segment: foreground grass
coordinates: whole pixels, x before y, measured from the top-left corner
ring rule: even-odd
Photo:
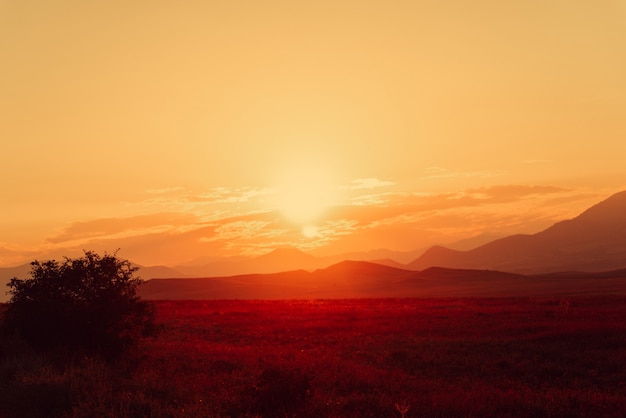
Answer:
[[[143,341],[138,348],[113,364],[69,353],[46,356],[33,352],[16,337],[7,335],[0,345],[0,416],[119,417],[524,417],[622,417],[626,404],[626,298],[607,297],[565,299],[541,298],[511,299],[386,299],[330,301],[221,301],[157,302],[158,318],[163,330],[157,338]]]

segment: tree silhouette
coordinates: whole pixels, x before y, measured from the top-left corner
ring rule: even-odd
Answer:
[[[120,354],[123,349],[131,345],[141,336],[150,333],[154,328],[154,308],[147,302],[141,301],[136,294],[136,289],[142,281],[133,274],[139,269],[128,262],[106,253],[102,256],[86,250],[83,257],[75,259],[65,258],[63,262],[52,260],[41,263],[37,260],[31,263],[30,278],[23,280],[14,277],[8,284],[11,297],[5,319],[8,327],[18,332],[31,344],[42,349],[64,348],[111,355]]]

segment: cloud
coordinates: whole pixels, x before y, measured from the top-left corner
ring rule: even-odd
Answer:
[[[435,166],[433,167],[429,167],[424,170],[424,174],[425,174],[423,178],[428,179],[445,179],[468,178],[472,177],[485,178],[491,178],[501,176],[505,173],[501,171],[454,171],[444,168]]]
[[[222,240],[248,240],[263,237],[274,236],[279,234],[279,232],[268,232],[267,227],[272,224],[272,222],[261,220],[238,220],[236,221],[219,223],[221,224],[214,229],[214,235],[210,237],[204,237],[200,238],[200,242],[208,242]]]
[[[142,207],[144,211],[158,208],[159,211],[187,212],[202,213],[205,220],[215,212],[223,214],[227,211],[233,212],[233,203],[241,204],[240,211],[252,210],[253,205],[272,193],[271,189],[256,187],[241,187],[237,188],[225,187],[218,187],[205,190],[190,190],[180,187],[156,189],[146,191],[147,195],[143,200],[126,203],[130,207]]]
[[[540,207],[536,199],[563,197],[568,189],[550,186],[516,185],[500,185],[490,187],[469,189],[459,192],[432,194],[395,192],[371,193],[355,196],[348,204],[331,208],[318,223],[318,242],[329,243],[338,238],[361,229],[373,230],[391,225],[424,225],[426,220],[454,212],[463,212],[465,216],[473,212],[489,213],[502,210],[502,205],[533,202]],[[46,239],[49,244],[65,244],[85,242],[96,240],[120,240],[135,236],[160,235],[169,237],[184,236],[186,241],[227,245],[231,250],[240,247],[249,251],[256,245],[283,237],[292,240],[301,239],[300,226],[288,224],[276,211],[260,211],[237,214],[226,210],[222,212],[213,212],[209,219],[192,213],[169,212],[123,218],[106,218],[74,223],[65,228],[57,235]],[[212,190],[210,199],[235,203],[244,201],[251,196],[259,196],[266,193],[260,189],[221,189]],[[373,186],[382,182],[367,180],[359,183],[359,190],[369,190],[369,187],[360,187],[365,184]]]
[[[399,196],[404,196],[404,193],[390,192],[384,193],[372,193],[359,195],[354,197],[350,200],[350,204],[354,206],[378,206],[386,204],[392,201]]]
[[[354,190],[365,189],[371,189],[378,188],[395,185],[395,183],[391,181],[381,180],[377,178],[360,178],[352,181],[350,188]]]
[[[359,178],[352,181],[349,185],[342,188],[346,194],[345,202],[351,205],[358,206],[366,206],[381,205],[388,201],[390,196],[393,196],[396,192],[387,190],[385,191],[374,191],[374,189],[378,189],[389,188],[396,185],[396,182],[370,177],[372,178]]]
[[[350,223],[349,233],[330,237],[329,245],[357,250],[365,250],[373,248],[389,248],[399,250],[413,250],[435,244],[445,244],[487,233],[501,236],[519,233],[536,233],[559,221],[574,217],[599,199],[582,190],[550,186],[522,185],[499,185],[490,187],[469,189],[463,191],[431,194],[421,193],[399,193],[388,195],[386,201],[369,206],[347,205],[336,208],[328,220],[342,220]]]
[[[8,243],[0,242],[0,266],[16,266],[31,260],[35,256],[40,253],[36,250],[19,245]]]
[[[227,203],[239,203],[248,202],[252,200],[256,197],[269,195],[273,192],[267,188],[259,188],[249,187],[235,188],[219,187],[197,194],[189,194],[183,197],[188,202],[200,202],[216,204]]]
[[[198,222],[198,217],[188,213],[155,213],[157,214],[142,215],[123,218],[102,218],[89,221],[77,222],[71,224],[62,230],[58,235],[46,239],[47,243],[57,244],[65,242],[98,238],[114,237],[118,237],[126,235],[142,235],[150,233],[166,231],[181,227],[186,228]]]
[[[190,205],[188,210],[158,212],[153,214],[113,218],[103,218],[69,224],[49,239],[38,249],[63,255],[79,254],[83,248],[112,251],[120,247],[124,256],[142,264],[174,264],[208,256],[257,255],[277,247],[290,245],[309,250],[323,247],[326,253],[367,250],[386,247],[391,249],[412,250],[435,243],[446,243],[488,232],[501,234],[537,232],[557,221],[577,215],[575,207],[584,208],[598,200],[596,195],[576,189],[542,185],[499,185],[439,193],[413,193],[397,190],[398,185],[372,179],[361,179],[345,190],[349,195],[342,205],[331,207],[314,225],[318,231],[315,237],[304,237],[301,225],[288,223],[277,210],[270,210],[261,203],[270,190],[258,188],[217,188],[201,193],[190,193],[184,190],[169,190],[156,198],[170,198]],[[0,262],[4,265],[24,254],[24,249],[0,248]]]
[[[512,201],[517,200],[531,196],[535,196],[553,194],[558,194],[571,191],[563,187],[548,186],[526,185],[498,185],[489,187],[469,189],[465,191],[462,195],[469,196],[474,196],[475,198],[484,199],[494,202]]]
[[[401,237],[403,229],[420,231],[422,238],[429,230],[428,237],[434,237],[437,231],[442,236],[452,236],[454,231],[458,234],[466,235],[488,231],[492,228],[500,232],[515,225],[525,230],[535,227],[547,226],[552,222],[562,219],[563,212],[561,207],[545,207],[547,203],[571,194],[578,195],[579,191],[553,186],[519,185],[500,185],[491,187],[468,189],[463,191],[432,194],[418,193],[391,193],[364,195],[356,197],[351,204],[333,208],[329,213],[327,220],[342,219],[351,221],[353,232],[359,230],[392,230]],[[494,224],[497,213],[501,219]],[[509,222],[503,223],[505,219]]]

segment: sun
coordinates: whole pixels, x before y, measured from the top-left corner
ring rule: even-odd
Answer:
[[[313,225],[306,225],[302,227],[302,233],[304,237],[309,238],[314,238],[318,236],[319,234],[319,229],[317,226]]]
[[[284,172],[278,180],[275,189],[275,203],[277,208],[287,220],[303,227],[303,234],[308,237],[317,235],[317,229],[313,224],[332,206],[337,203],[337,187],[329,170],[325,169],[323,165],[309,164],[294,165]]]

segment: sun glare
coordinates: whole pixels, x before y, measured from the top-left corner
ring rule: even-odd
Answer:
[[[288,221],[304,226],[301,232],[308,237],[314,237],[317,233],[317,228],[311,224],[320,217],[326,210],[337,202],[337,186],[333,183],[331,174],[321,166],[301,165],[285,171],[277,182],[276,191],[276,205],[278,209]]]
[[[313,238],[317,236],[318,236],[319,228],[313,225],[307,225],[302,228],[302,234],[307,238]]]

